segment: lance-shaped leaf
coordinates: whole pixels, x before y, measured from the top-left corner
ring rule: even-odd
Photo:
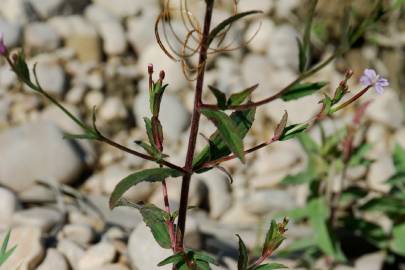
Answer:
[[[153,169],[148,169],[137,172],[130,175],[125,178],[118,183],[112,193],[110,197],[110,208],[114,208],[117,204],[125,192],[132,187],[142,182],[160,182],[169,177],[178,177],[182,175],[182,173],[176,170],[169,168],[151,168]]]
[[[394,165],[397,172],[405,172],[405,149],[403,148],[398,144],[395,147],[393,155]]]
[[[325,254],[334,258],[340,261],[344,261],[345,259],[343,254],[340,250],[338,244],[333,237],[327,224],[327,221],[329,217],[329,210],[326,202],[324,198],[320,197],[319,198],[313,199],[309,202],[308,207],[309,220],[315,232],[315,238],[317,243],[319,247]]]
[[[10,237],[11,233],[10,229],[5,236],[5,237],[3,240],[3,242],[0,251],[0,266],[10,257],[15,250],[17,246],[15,246],[12,248],[8,250],[7,250]]]
[[[306,130],[309,126],[309,124],[305,123],[301,123],[303,124],[295,124],[288,126],[284,129],[284,133],[280,136],[279,140],[281,141],[285,141],[293,138],[301,133]]]
[[[201,110],[203,115],[204,115],[214,123],[218,129],[219,133],[226,144],[233,153],[243,162],[245,161],[244,154],[244,146],[243,141],[241,137],[238,133],[238,129],[237,127],[230,117],[223,112],[206,109]]]
[[[158,266],[163,266],[169,264],[177,264],[183,261],[184,254],[180,252],[178,253],[177,253],[168,257],[160,262],[159,262]]]
[[[287,124],[288,118],[288,114],[286,110],[282,118],[279,123],[276,127],[272,140],[276,141],[280,139],[281,135],[283,134]]]
[[[221,109],[225,109],[226,107],[226,97],[225,93],[224,93],[218,89],[213,86],[208,86],[208,87],[215,97],[217,101],[218,107]]]
[[[262,11],[252,10],[254,11],[250,11],[239,13],[226,19],[223,21],[213,29],[212,30],[209,35],[208,40],[208,46],[209,46],[216,36],[226,28],[231,25],[231,24],[244,17],[255,14],[262,13]]]
[[[311,0],[309,4],[309,11],[306,17],[304,35],[303,34],[302,44],[298,39],[299,45],[299,68],[300,72],[302,72],[306,71],[308,67],[308,63],[310,62],[310,46],[312,26],[313,19],[315,14],[315,10],[318,2],[318,0]]]
[[[193,161],[193,168],[197,170],[197,173],[201,173],[207,169],[199,170],[197,169],[206,162],[212,161],[228,155],[231,153],[231,152],[220,135],[218,131],[214,132],[209,139],[209,144],[200,151],[196,156]],[[238,133],[241,138],[244,138],[251,127],[254,121],[255,113],[256,111],[253,107],[253,109],[241,111],[236,111],[231,114],[230,117],[237,127],[238,129]]]
[[[171,218],[168,213],[152,204],[148,204],[143,206],[140,210],[140,212],[146,225],[150,228],[153,235],[158,244],[163,248],[167,249],[171,249],[171,241],[167,224],[166,222]]]
[[[402,255],[400,256],[405,256],[405,223],[403,223],[393,227],[392,234],[393,236],[390,244],[390,248],[396,253]]]
[[[239,241],[239,249],[238,266],[238,270],[247,270],[248,264],[248,252],[246,247],[243,241],[239,235],[235,235],[238,237]]]
[[[276,263],[271,263],[267,264],[261,265],[253,269],[254,270],[269,270],[284,269],[288,268],[288,267],[282,264]]]
[[[272,220],[268,231],[266,235],[266,236],[262,251],[262,256],[269,256],[280,246],[282,242],[286,239],[284,235],[286,230],[286,226],[289,220],[285,219],[284,219],[283,223],[279,223],[279,224],[274,220]]]
[[[229,98],[227,102],[227,105],[230,106],[238,105],[240,104],[249,97],[250,97],[254,90],[256,90],[259,85],[259,83],[248,88],[236,93],[232,94]]]
[[[327,85],[327,82],[317,82],[315,83],[302,83],[296,84],[291,87],[285,92],[282,94],[281,99],[285,101],[288,101],[298,99],[306,96],[311,95],[316,92],[323,88],[323,87]]]
[[[25,60],[25,55],[23,51],[21,51],[16,54],[15,53],[15,57],[14,64],[15,70],[19,78],[26,83],[30,83],[30,73],[27,64]],[[35,90],[37,89],[32,89]]]

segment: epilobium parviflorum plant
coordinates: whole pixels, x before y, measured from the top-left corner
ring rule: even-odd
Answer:
[[[215,259],[200,251],[188,249],[184,244],[184,237],[187,217],[190,183],[194,174],[202,174],[209,170],[216,169],[225,170],[220,164],[237,158],[243,164],[251,153],[275,143],[280,143],[293,138],[309,129],[323,119],[331,117],[337,112],[352,104],[370,89],[375,88],[379,93],[388,82],[371,71],[365,71],[364,88],[350,98],[346,98],[349,91],[346,83],[353,73],[349,72],[331,97],[327,95],[315,106],[320,106],[319,112],[313,117],[302,123],[289,123],[287,111],[280,120],[270,139],[250,148],[245,148],[243,140],[253,125],[256,110],[278,99],[288,101],[314,94],[323,88],[327,83],[309,81],[310,77],[332,62],[335,58],[341,56],[385,13],[381,1],[377,1],[373,10],[365,20],[355,24],[351,24],[351,10],[347,9],[341,24],[342,38],[334,53],[323,62],[315,63],[311,57],[311,28],[318,0],[311,0],[302,38],[297,38],[299,50],[299,77],[273,95],[256,101],[253,93],[257,85],[227,96],[219,89],[203,84],[209,55],[233,49],[223,44],[227,33],[239,19],[260,13],[260,11],[237,12],[237,1],[233,0],[235,14],[216,25],[211,24],[216,0],[205,0],[205,11],[203,21],[199,23],[187,8],[187,1],[181,1],[180,14],[188,32],[184,40],[179,41],[179,36],[174,33],[175,39],[181,43],[179,51],[174,51],[174,46],[166,46],[161,38],[160,30],[163,25],[165,38],[168,30],[172,31],[170,1],[165,1],[163,13],[157,18],[155,29],[157,41],[167,55],[181,63],[187,77],[195,79],[194,102],[188,145],[184,164],[173,164],[165,153],[165,130],[160,121],[160,109],[161,103],[170,87],[165,82],[165,76],[170,76],[170,70],[160,71],[157,79],[152,65],[146,66],[149,78],[149,105],[151,117],[144,120],[148,141],[135,141],[142,151],[134,150],[120,144],[108,138],[96,126],[96,112],[94,108],[92,125],[88,125],[76,117],[40,85],[34,64],[31,74],[23,52],[11,53],[0,39],[0,52],[21,81],[37,93],[43,96],[55,104],[83,130],[83,134],[66,134],[66,139],[86,139],[101,142],[156,164],[154,168],[138,171],[125,177],[115,188],[110,197],[110,207],[133,207],[139,210],[158,244],[163,248],[172,250],[173,255],[167,258],[163,258],[159,265],[171,265],[176,270],[197,269],[204,270],[216,263]],[[251,258],[243,241],[239,236],[239,249],[238,270],[265,270],[286,268],[279,263],[268,263],[267,259],[277,250],[286,237],[288,219],[284,218],[281,222],[272,221],[268,230],[259,256]],[[124,193],[142,182],[161,182],[162,196],[165,208],[161,209],[154,205],[128,201],[123,198]],[[214,123],[217,129],[207,140],[207,145],[202,149],[196,149],[196,143],[199,138],[200,117],[205,117]],[[170,182],[177,178],[182,178],[179,210],[175,210],[170,207],[166,182],[170,177]],[[217,100],[216,104],[208,104],[203,99],[203,91],[210,90]],[[191,57],[198,55],[198,62],[194,68],[190,67]]]

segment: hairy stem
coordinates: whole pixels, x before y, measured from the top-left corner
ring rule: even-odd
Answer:
[[[199,66],[195,92],[194,106],[188,145],[186,160],[184,168],[187,171],[192,171],[192,164],[195,151],[201,113],[199,112],[201,105],[205,71],[209,41],[208,39],[210,31],[212,15],[213,11],[214,1],[206,1],[206,7],[204,23],[204,27],[199,55]],[[176,235],[176,250],[183,250],[183,244],[186,221],[186,216],[187,212],[189,191],[191,177],[191,173],[186,173],[183,177],[181,190],[181,194],[179,212],[178,223]]]

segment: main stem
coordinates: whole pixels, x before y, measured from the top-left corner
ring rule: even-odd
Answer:
[[[180,201],[178,223],[176,234],[176,248],[178,251],[183,249],[183,244],[188,204],[189,189],[191,177],[192,165],[198,133],[201,113],[200,112],[200,108],[202,101],[202,96],[207,55],[209,44],[209,36],[214,3],[214,0],[206,0],[206,9],[200,50],[199,55],[199,59],[198,72],[195,91],[194,105],[191,125],[191,129],[189,137],[188,148],[184,169],[189,172],[183,176]]]

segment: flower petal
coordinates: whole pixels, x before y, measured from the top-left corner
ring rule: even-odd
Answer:
[[[389,84],[388,80],[384,78],[380,78],[377,82],[377,84],[383,87],[385,87],[389,86]]]
[[[376,72],[374,69],[365,69],[363,75],[366,76],[372,80],[373,80],[377,77],[377,73]]]
[[[374,86],[374,88],[377,93],[377,94],[382,95],[384,92],[384,88],[381,86],[377,84]]]
[[[361,75],[360,82],[361,84],[365,86],[372,85],[373,83],[372,79],[365,75],[363,75],[362,77]]]

